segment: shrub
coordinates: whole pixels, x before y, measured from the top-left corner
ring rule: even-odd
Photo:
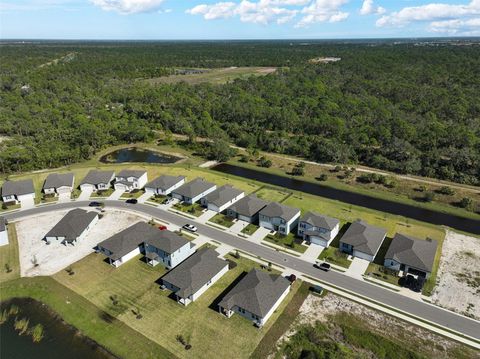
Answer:
[[[11,273],[12,271],[12,269],[8,263],[5,264],[5,269],[6,273]]]
[[[272,161],[268,159],[263,156],[259,159],[259,166],[262,167],[268,168],[272,166]]]
[[[250,159],[250,157],[244,154],[242,154],[241,156],[240,154],[240,158],[239,161],[244,163],[248,163]]]
[[[41,341],[43,339],[44,335],[44,328],[42,324],[36,324],[31,331],[33,342],[37,343]]]
[[[325,174],[322,174],[318,176],[317,179],[317,180],[322,181],[326,181],[328,178],[329,177]]]
[[[474,208],[474,203],[473,199],[468,197],[464,197],[459,203],[460,207],[461,207],[468,210],[473,210]]]
[[[439,189],[438,190],[437,192],[441,194],[451,196],[455,194],[455,190],[452,188],[448,186],[444,186]]]
[[[297,167],[297,166],[292,169],[292,175],[297,176],[303,176],[305,172],[303,167]]]
[[[425,202],[432,202],[434,200],[435,196],[433,192],[426,192],[423,198]]]
[[[25,318],[20,319],[15,318],[14,326],[15,330],[19,332],[19,335],[21,335],[25,334],[28,330],[29,323],[29,319]]]

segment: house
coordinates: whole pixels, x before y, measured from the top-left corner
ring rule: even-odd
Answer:
[[[26,180],[12,181],[7,180],[2,186],[2,198],[3,202],[17,204],[25,200],[29,200],[33,202],[35,198],[35,192],[33,182],[30,178]]]
[[[235,188],[230,185],[225,185],[218,188],[201,199],[201,204],[206,207],[210,210],[217,212],[222,212],[234,203],[244,197],[244,192]]]
[[[360,220],[351,224],[340,240],[340,250],[356,257],[372,262],[374,259],[382,243],[386,236],[386,232],[384,229],[372,226]]]
[[[88,211],[78,208],[68,212],[45,236],[44,238],[47,243],[50,243],[54,241],[59,241],[63,244],[71,244],[73,245],[84,238],[88,232],[99,220],[98,213],[94,211]]]
[[[123,190],[127,192],[132,192],[130,191],[141,189],[145,186],[148,181],[147,172],[142,170],[123,170],[115,176],[115,181],[114,186],[115,190]]]
[[[167,230],[159,230],[154,227],[155,231],[152,230],[150,235],[145,238],[145,254],[147,263],[154,266],[160,263],[167,268],[174,268],[195,252],[195,250],[190,241],[189,241],[175,233]]]
[[[65,173],[63,174],[53,173],[48,175],[45,181],[42,189],[45,194],[52,194],[57,195],[61,193],[71,193],[74,187],[74,173]]]
[[[185,306],[199,298],[204,292],[216,282],[228,271],[229,267],[228,262],[218,257],[218,253],[214,249],[206,248],[202,248],[181,263],[162,277],[161,281],[163,286],[173,291],[177,301]]]
[[[216,185],[212,183],[206,181],[202,178],[197,178],[189,182],[172,191],[172,197],[180,200],[189,204],[193,204],[199,200],[203,197],[212,192],[216,189]]]
[[[108,257],[110,264],[117,267],[143,252],[146,255],[148,264],[155,265],[159,263],[164,263],[166,267],[172,268],[191,255],[194,251],[190,242],[174,233],[166,230],[161,230],[144,222],[139,222],[105,240],[97,245],[97,252],[102,253]]]
[[[186,179],[184,176],[176,176],[162,175],[150,182],[145,185],[145,191],[154,195],[163,195],[165,196],[170,194],[174,190],[178,188],[184,184]]]
[[[253,321],[255,325],[259,327],[263,326],[278,307],[289,292],[290,288],[290,282],[285,278],[280,275],[271,275],[263,271],[257,269],[253,269],[236,284],[222,299],[219,304],[219,311],[229,317],[236,313],[248,319]]]
[[[253,194],[243,198],[236,202],[228,208],[226,213],[228,217],[235,218],[250,223],[258,223],[259,212],[268,205],[268,202],[263,200]]]
[[[317,244],[324,247],[328,247],[333,239],[337,236],[340,228],[340,220],[326,216],[313,212],[307,212],[300,220],[298,228],[298,236],[303,238],[306,242]]]
[[[90,190],[94,192],[97,191],[103,191],[107,190],[111,187],[111,183],[115,177],[114,171],[110,171],[90,170],[80,184],[80,188],[82,191],[86,190]]]
[[[9,244],[8,233],[7,226],[7,222],[5,218],[4,217],[0,217],[0,246],[7,245]]]
[[[429,239],[423,240],[407,236],[397,233],[394,237],[386,253],[384,261],[384,266],[393,270],[403,272],[405,275],[409,273],[427,278],[429,277],[432,271],[438,244],[436,240]]]
[[[272,230],[277,231],[282,234],[287,235],[297,224],[301,213],[299,209],[290,207],[274,202],[270,203],[264,208],[259,212],[259,226]]]

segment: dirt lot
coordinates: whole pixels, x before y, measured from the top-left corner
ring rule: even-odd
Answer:
[[[141,218],[133,214],[114,210],[107,210],[104,215],[81,242],[73,246],[66,246],[55,242],[47,245],[42,239],[45,235],[68,211],[58,211],[45,214],[20,220],[16,222],[19,247],[20,259],[21,276],[51,275],[79,260],[92,252],[97,243],[106,239],[116,233],[139,221]]]
[[[447,231],[446,237],[443,246],[439,269],[437,277],[438,281],[433,293],[432,298],[433,302],[441,306],[480,320],[480,239],[464,235],[451,231]]]

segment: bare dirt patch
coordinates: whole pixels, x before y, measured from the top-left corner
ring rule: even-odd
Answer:
[[[91,229],[85,238],[74,246],[70,245],[66,246],[59,243],[54,242],[48,245],[42,240],[45,235],[69,210],[62,210],[48,213],[19,220],[16,223],[20,257],[20,268],[21,276],[26,276],[51,275],[63,269],[94,251],[94,247],[100,242],[141,220],[141,217],[135,215],[130,213],[113,210],[108,210],[103,214],[103,218]]]
[[[442,255],[437,276],[437,285],[434,290],[432,297],[432,301],[438,305],[476,319],[480,319],[480,239],[450,231],[448,230],[443,244]]]

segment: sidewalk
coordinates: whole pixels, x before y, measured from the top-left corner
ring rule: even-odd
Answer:
[[[119,200],[121,196],[125,191],[122,189],[116,189],[118,190],[114,190],[114,192],[106,199],[111,200]]]

